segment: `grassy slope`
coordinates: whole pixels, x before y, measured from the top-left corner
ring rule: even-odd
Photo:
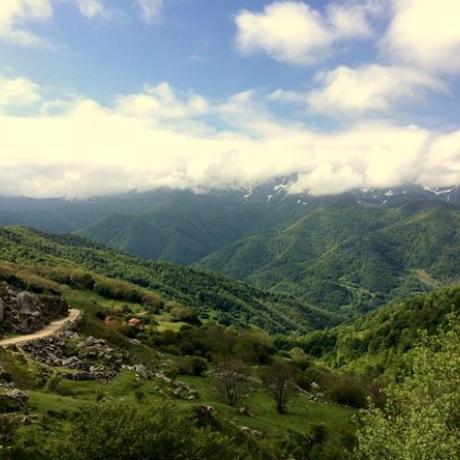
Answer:
[[[226,324],[246,325],[250,324],[272,332],[305,331],[324,327],[336,323],[338,319],[330,314],[302,303],[291,297],[266,292],[218,274],[200,272],[195,270],[166,263],[143,261],[86,241],[76,237],[51,235],[19,227],[0,228],[0,259],[20,264],[33,265],[35,270],[45,270],[45,267],[58,267],[65,270],[81,269],[110,277],[127,281],[135,285],[154,291],[167,300],[175,300],[192,307],[196,307],[203,318],[211,318]]]
[[[144,395],[141,404],[155,410],[164,397],[171,398],[170,391],[163,381],[155,378],[151,380],[139,380],[132,372],[124,372],[112,382],[106,383],[91,381],[77,382],[61,379],[58,386],[49,387],[39,365],[25,360],[23,356],[0,349],[0,365],[13,375],[14,383],[29,394],[29,413],[36,414],[44,417],[47,422],[40,424],[35,423],[21,426],[16,442],[19,446],[26,438],[28,444],[32,439],[35,444],[28,445],[32,453],[34,448],[43,449],[64,423],[81,408],[94,404],[99,397],[136,401],[139,394]],[[178,376],[179,380],[195,388],[199,393],[199,399],[192,401],[175,400],[178,410],[189,411],[196,406],[204,404],[213,406],[220,421],[257,430],[264,434],[263,443],[273,446],[287,435],[288,431],[308,433],[315,424],[325,424],[332,439],[353,431],[353,426],[351,420],[354,410],[328,403],[310,401],[306,395],[300,395],[290,403],[288,414],[281,416],[276,413],[273,402],[260,388],[254,389],[245,402],[250,409],[251,417],[243,416],[235,409],[220,402],[214,392],[211,379],[207,377]],[[87,291],[78,290],[37,277],[34,283],[61,290],[67,301],[85,312],[84,321],[79,332],[83,335],[91,335],[105,339],[111,344],[122,348],[127,351],[139,362],[143,362],[150,367],[155,366],[166,359],[174,361],[177,356],[158,354],[153,348],[133,343],[123,335],[107,327],[93,315],[98,308],[117,309],[128,302],[108,299]],[[31,274],[24,270],[17,275],[24,279]],[[139,304],[128,303],[135,311]],[[159,387],[165,396],[159,397]]]
[[[180,380],[197,389],[200,395],[199,400],[190,402],[184,401],[176,401],[178,409],[187,411],[196,406],[203,404],[210,405],[216,409],[216,414],[219,419],[240,426],[245,426],[264,433],[271,445],[285,437],[289,430],[301,433],[308,433],[313,425],[322,424],[327,426],[329,435],[333,438],[352,431],[353,427],[351,420],[354,410],[344,407],[318,402],[312,402],[305,396],[299,396],[290,403],[289,410],[286,415],[280,415],[276,413],[271,399],[261,391],[254,392],[246,402],[252,411],[250,417],[239,414],[237,410],[218,401],[212,389],[211,381],[206,377],[189,377],[181,376]],[[43,413],[51,413],[59,418],[69,416],[83,407],[94,404],[96,395],[104,395],[109,398],[135,400],[135,392],[144,394],[142,405],[151,407],[153,412],[160,401],[157,389],[161,384],[158,380],[138,381],[132,373],[126,372],[111,383],[107,384],[95,382],[77,382],[65,381],[59,391],[64,394],[58,394],[44,390],[29,390],[31,408],[34,412]],[[36,427],[25,428],[36,430]]]

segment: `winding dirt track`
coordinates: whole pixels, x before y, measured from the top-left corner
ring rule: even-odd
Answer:
[[[30,334],[18,336],[7,339],[0,340],[0,347],[7,347],[13,345],[18,345],[37,340],[57,335],[64,329],[67,324],[75,322],[80,316],[80,310],[76,309],[70,309],[68,317],[63,319],[52,322],[44,328],[40,330]]]

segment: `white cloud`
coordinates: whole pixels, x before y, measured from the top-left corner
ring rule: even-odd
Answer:
[[[181,97],[176,94],[167,82],[154,86],[145,86],[143,93],[119,97],[116,99],[117,105],[117,110],[125,115],[130,116],[150,117],[154,119],[174,119],[201,115],[207,112],[208,108],[208,104],[205,98],[191,92]]]
[[[43,46],[47,44],[46,40],[32,33],[23,27],[26,22],[36,21],[42,22],[51,18],[53,14],[53,10],[51,0],[2,0],[0,7],[0,38],[6,41],[24,46]]]
[[[106,16],[106,10],[102,2],[98,0],[76,0],[78,8],[81,14],[87,17],[92,18],[99,16]]]
[[[254,12],[246,10],[240,11],[235,20],[237,27],[237,44],[242,53],[249,54],[263,51],[276,60],[293,64],[305,65],[312,64],[329,52],[334,43],[341,40],[371,35],[371,31],[366,15],[368,11],[364,4],[350,2],[341,5],[335,4],[329,5],[324,16],[318,11],[312,9],[308,4],[298,1],[277,1],[266,6],[262,12]]]
[[[13,44],[28,47],[55,47],[55,44],[48,39],[30,31],[27,27],[30,23],[37,22],[45,22],[51,19],[54,14],[53,4],[60,0],[1,0],[0,5],[0,39]],[[81,14],[90,18],[107,15],[107,10],[104,5],[100,0],[61,0],[75,5]]]
[[[301,92],[290,90],[285,90],[278,88],[269,95],[269,100],[276,101],[280,101],[296,103],[306,103],[307,95]]]
[[[26,78],[14,78],[10,79],[0,76],[0,109],[10,107],[26,106],[37,102],[41,99],[39,86],[37,84]]]
[[[136,0],[140,8],[142,16],[145,22],[150,23],[156,20],[158,17],[164,4],[164,0]]]
[[[245,53],[253,53],[262,50],[277,60],[299,64],[308,64],[317,59],[318,53],[325,49],[328,49],[332,42],[332,38],[326,29],[319,14],[304,3],[288,1],[289,2],[278,2],[267,5],[262,13],[256,13],[245,10],[240,12],[236,18],[238,30],[237,42],[240,49]]]
[[[0,181],[3,193],[43,196],[87,196],[125,191],[135,188],[144,190],[160,186],[199,189],[253,185],[279,176],[298,174],[300,179],[291,186],[290,192],[309,191],[315,194],[336,193],[357,187],[379,187],[415,183],[438,185],[460,184],[460,132],[438,134],[413,126],[399,126],[386,122],[358,123],[346,129],[329,132],[317,132],[304,125],[278,119],[264,108],[253,91],[240,93],[224,101],[213,102],[193,93],[179,93],[165,83],[145,88],[141,93],[117,97],[112,105],[102,105],[88,98],[70,99],[67,104],[58,104],[51,115],[38,108],[35,115],[0,114]],[[207,121],[212,113],[212,125]],[[43,107],[52,102],[44,100]]]
[[[428,154],[424,158],[423,172],[421,174],[420,180],[423,184],[431,186],[436,186],[440,184],[446,185],[453,184],[457,184],[458,176],[458,172],[460,169],[460,130],[449,133],[443,134],[434,138],[429,146]]]
[[[460,2],[456,0],[393,0],[393,17],[386,36],[381,45],[397,59],[434,71],[447,72],[460,72]]]
[[[372,65],[367,65],[355,69],[345,66],[341,66],[331,71],[320,74],[318,78],[322,84],[320,88],[313,90],[306,96],[310,109],[315,112],[343,116],[343,115],[356,116],[370,111],[379,112],[387,112],[395,106],[409,102],[418,102],[423,97],[426,90],[442,92],[447,90],[442,81],[424,73],[407,67]]]
[[[327,9],[328,19],[337,38],[346,38],[363,36],[364,37],[372,35],[372,31],[367,19],[367,11],[361,4],[348,4],[330,4]]]

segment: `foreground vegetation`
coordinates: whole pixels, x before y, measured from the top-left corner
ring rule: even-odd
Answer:
[[[55,276],[47,278],[43,270],[38,274],[30,268],[3,263],[0,277],[21,288],[62,293],[67,301],[84,312],[84,319],[78,330],[81,335],[99,337],[128,352],[133,359],[155,372],[161,369],[170,380],[184,383],[198,392],[197,398],[191,400],[176,395],[165,379],[158,377],[140,378],[131,371],[124,372],[111,382],[72,381],[65,377],[66,369],[51,368],[26,360],[18,353],[0,350],[0,364],[19,388],[28,392],[30,398],[28,408],[24,414],[3,414],[2,434],[6,458],[21,459],[71,459],[108,458],[130,459],[141,458],[170,458],[235,458],[281,458],[300,449],[322,459],[323,452],[332,452],[337,459],[353,445],[352,409],[337,405],[329,397],[314,398],[304,390],[303,369],[291,359],[278,356],[273,340],[268,334],[256,329],[238,329],[209,322],[202,324],[194,315],[182,316],[178,323],[173,313],[176,306],[159,304],[156,297],[145,296],[134,302],[110,297],[105,289],[100,293],[57,282]],[[291,392],[283,414],[277,414],[276,401],[258,378],[281,359],[289,366],[289,385],[296,391]],[[237,402],[230,404],[218,387],[216,371],[236,356],[244,388]],[[144,318],[144,329],[128,327],[129,318]],[[25,426],[21,421],[24,416],[30,421]]]

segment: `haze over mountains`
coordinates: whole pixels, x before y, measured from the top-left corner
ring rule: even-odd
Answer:
[[[457,279],[460,275],[460,238],[458,231],[460,220],[460,189],[456,187],[431,189],[413,186],[389,189],[357,190],[334,196],[291,195],[286,192],[288,178],[247,190],[215,190],[205,193],[165,189],[82,200],[7,198],[0,199],[0,223],[4,225],[24,225],[51,232],[65,233],[70,232],[144,259],[163,260],[223,273],[249,282],[257,287],[294,295],[320,307],[349,313],[371,309],[392,298],[426,290]]]

